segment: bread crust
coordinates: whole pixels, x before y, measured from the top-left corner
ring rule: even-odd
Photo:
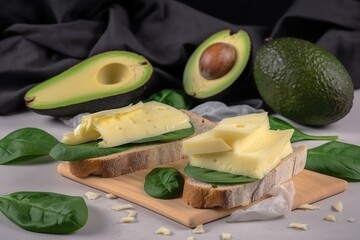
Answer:
[[[189,177],[186,177],[184,187],[182,199],[189,205],[195,208],[214,208],[218,207],[226,209],[242,206],[246,206],[253,202],[266,196],[271,189],[289,180],[303,170],[305,166],[307,154],[307,149],[305,145],[301,145],[294,148],[294,152],[285,158],[271,171],[262,179],[254,182],[242,184],[230,185],[214,185],[198,181]]]
[[[185,157],[182,151],[182,140],[165,143],[150,144],[145,146],[135,147],[123,152],[108,155],[100,157],[86,159],[78,161],[69,162],[69,168],[72,175],[82,178],[88,177],[90,175],[97,175],[103,177],[115,177],[121,175],[148,168],[152,168],[162,164],[179,160]],[[184,112],[189,116],[195,130],[195,132],[193,136],[212,129],[216,124],[208,120],[188,111],[182,110]]]

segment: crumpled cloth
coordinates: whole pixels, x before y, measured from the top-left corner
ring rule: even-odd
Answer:
[[[253,107],[248,104],[234,105],[226,105],[225,103],[218,101],[208,101],[197,106],[190,110],[194,113],[209,120],[214,122],[218,122],[224,118],[232,117],[242,115],[253,113],[263,112],[263,110],[262,109],[258,109]],[[257,107],[261,106],[261,103],[258,103],[259,105],[255,107]]]
[[[233,212],[229,217],[228,222],[258,221],[263,220],[269,220],[281,217],[286,215],[290,213],[292,209],[293,200],[295,195],[295,188],[293,182],[289,181],[271,190],[269,194],[272,196],[268,198],[257,203],[246,209],[240,209]]]
[[[36,1],[20,0],[13,0],[7,4],[2,4],[0,11],[0,115],[9,114],[25,108],[24,95],[29,88],[62,72],[74,65],[98,53],[115,50],[123,50],[132,51],[144,56],[151,62],[154,68],[153,78],[149,83],[147,95],[165,88],[182,88],[182,77],[185,65],[190,56],[198,45],[215,32],[225,29],[236,31],[243,29],[249,33],[251,40],[251,66],[257,50],[267,37],[296,37],[308,40],[330,51],[344,64],[353,80],[355,88],[360,88],[360,69],[358,65],[360,58],[360,2],[352,0],[319,0],[315,1],[303,0],[279,0],[275,2],[264,0],[241,1],[227,0],[209,0],[205,1],[195,0],[133,0],[129,1],[109,0],[74,0],[70,1],[54,0],[40,0]],[[221,99],[215,99],[232,104],[238,100],[257,97],[250,66],[247,72],[242,74],[239,85]]]

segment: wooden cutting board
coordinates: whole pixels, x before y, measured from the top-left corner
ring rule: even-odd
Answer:
[[[106,193],[112,193],[117,196],[124,199],[149,209],[159,214],[163,215],[188,227],[194,227],[199,224],[203,224],[209,222],[228,216],[236,209],[196,209],[189,206],[183,202],[181,198],[170,200],[163,200],[150,197],[144,192],[143,188],[144,180],[150,169],[141,170],[133,173],[112,178],[105,178],[94,176],[83,178],[79,178],[71,174],[67,161],[58,165],[58,172],[63,176],[80,183],[84,184],[102,191]],[[347,187],[347,182],[343,180],[314,172],[305,170],[293,178],[296,192],[293,203],[293,209],[305,203],[312,203],[339,193],[345,191]],[[171,166],[175,167],[181,171],[187,162],[186,160],[182,160],[170,163],[163,166]]]

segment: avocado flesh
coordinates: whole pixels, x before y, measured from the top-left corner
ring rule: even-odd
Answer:
[[[145,58],[135,53],[124,51],[111,51],[96,55],[85,60],[54,77],[39,84],[29,90],[25,95],[25,100],[27,107],[41,114],[50,115],[58,117],[63,116],[70,116],[85,112],[95,112],[101,110],[125,106],[133,102],[137,102],[152,74],[152,66]]]
[[[251,43],[249,35],[245,31],[241,30],[232,34],[230,30],[224,30],[219,32],[218,32],[211,36],[198,46],[187,62],[183,76],[183,84],[185,92],[189,95],[199,99],[203,99],[215,96],[231,86],[241,75],[248,63],[250,55]],[[216,79],[209,80],[202,76],[199,66],[199,62],[202,54],[208,47],[215,43],[226,43],[232,45],[236,50],[237,59],[229,72],[222,76]]]

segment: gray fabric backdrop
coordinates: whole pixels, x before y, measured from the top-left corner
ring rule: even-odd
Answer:
[[[168,87],[182,88],[182,73],[187,60],[194,49],[206,38],[217,31],[228,28],[234,31],[241,29],[248,31],[252,40],[252,57],[266,37],[293,36],[309,40],[325,48],[337,56],[344,64],[352,77],[355,88],[360,88],[360,69],[358,65],[360,61],[360,2],[356,0],[254,0],[250,1],[238,0],[130,0],[126,1],[114,0],[39,0],[35,1],[21,0],[4,0],[0,9],[0,114],[8,114],[25,109],[23,98],[25,92],[31,87],[65,70],[84,59],[98,53],[111,50],[126,50],[136,52],[148,58],[155,68],[154,78],[149,89],[150,93]],[[223,101],[231,104],[231,101],[258,97],[253,81],[251,71],[246,75],[238,92],[228,99],[224,98]]]

